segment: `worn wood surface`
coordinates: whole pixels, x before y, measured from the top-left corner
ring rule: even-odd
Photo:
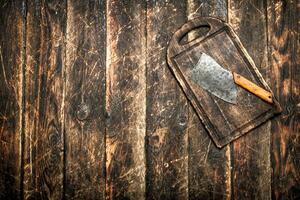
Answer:
[[[255,64],[246,51],[231,28],[220,20],[215,18],[206,17],[204,18],[196,18],[183,25],[179,30],[175,32],[168,46],[168,52],[167,57],[170,67],[179,83],[182,87],[187,97],[191,102],[201,120],[205,126],[213,140],[218,147],[222,147],[236,139],[261,124],[281,110],[276,99],[272,97],[274,103],[270,104],[253,94],[243,88],[237,87],[237,104],[230,104],[212,95],[201,87],[192,77],[197,75],[197,64],[203,52],[213,57],[217,63],[228,70],[239,74],[265,90],[269,90],[269,86],[265,82],[261,75],[256,68]],[[208,27],[207,33],[203,36],[197,38],[188,42],[181,42],[185,35],[196,28],[202,28]]]
[[[143,199],[145,195],[145,156],[144,152],[146,128],[145,114],[146,112],[146,79],[145,75],[146,65],[146,3],[141,1],[133,1],[129,2],[116,0],[107,1],[107,49],[106,90],[106,107],[107,117],[106,140],[106,191],[107,199]]]
[[[24,130],[25,134],[24,143],[24,199],[45,198],[51,198],[58,199],[62,198],[63,192],[63,133],[62,124],[63,118],[62,113],[63,95],[62,90],[64,81],[62,72],[64,64],[63,56],[64,46],[65,4],[59,1],[45,2],[41,1],[27,2],[26,44],[26,61],[24,87],[25,108],[24,119]]]
[[[66,199],[105,199],[105,66],[106,62],[105,58],[106,52],[106,6],[104,2],[94,0],[84,1],[67,1],[66,40],[65,63],[64,75],[65,83],[63,95],[65,99],[64,104],[65,155],[65,178],[64,182],[65,194]]]
[[[189,199],[230,199],[231,190],[230,175],[230,149],[228,145],[220,149],[215,146],[211,140],[208,133],[195,112],[194,108],[190,104],[189,109],[189,116],[188,133],[189,141],[188,146],[189,154],[188,169]],[[225,0],[203,1],[190,0],[188,3],[188,16],[190,20],[196,17],[206,16],[217,17],[225,21],[227,17],[227,4]],[[189,37],[191,39],[195,38],[196,33],[192,33]]]
[[[268,76],[270,76],[272,88],[284,107],[284,112],[280,117],[272,121],[271,154],[272,178],[272,198],[277,199],[299,199],[300,197],[300,147],[300,82],[299,33],[299,2],[295,1],[273,1],[267,0],[268,28],[268,50],[270,71]]]
[[[168,68],[166,58],[167,45],[174,31],[181,26],[186,19],[186,2],[173,0],[171,1],[149,1],[147,5],[147,97],[146,101],[147,109],[146,118],[147,124],[146,147],[146,163],[147,167],[146,172],[146,199],[188,199],[188,159],[187,142],[188,137],[187,130],[188,110],[187,101]]]
[[[178,1],[174,0],[122,1],[113,0],[99,1],[94,0],[82,1],[67,0],[61,1],[54,0],[50,1],[0,0],[0,199],[281,199],[300,199],[300,175],[299,104],[300,100],[299,39],[299,3],[294,0],[244,0],[194,0]],[[216,147],[168,67],[166,61],[167,45],[173,33],[188,20],[200,16],[213,16],[229,22],[284,109],[282,114],[221,149]],[[204,32],[194,31],[185,38],[185,42],[193,40]]]
[[[233,189],[232,194],[235,199],[271,199],[271,177],[270,152],[270,122],[267,122],[243,137],[236,141],[231,145],[232,165],[232,187]],[[265,9],[266,11],[266,2],[258,0],[245,1],[243,2],[230,0],[229,3],[229,8],[230,12],[227,19],[237,33],[245,47],[256,64],[257,67],[268,82],[267,72],[269,68],[267,56],[267,34],[266,29],[267,19]],[[250,28],[253,31],[249,31]]]
[[[25,51],[25,43],[26,9],[24,6],[24,2],[20,0],[21,1],[0,1],[0,67],[0,152],[0,199],[21,199],[23,191],[23,174],[22,172],[24,168],[23,157],[24,131],[24,99],[23,90],[24,83]]]

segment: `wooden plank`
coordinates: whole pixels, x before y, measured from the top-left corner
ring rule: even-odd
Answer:
[[[232,191],[234,199],[271,199],[271,172],[269,151],[270,147],[270,122],[267,122],[256,129],[248,133],[236,141],[231,145],[232,161]],[[267,37],[266,26],[267,22],[265,13],[266,5],[266,1],[256,0],[244,1],[230,0],[228,7],[229,9],[228,20],[230,24],[234,29],[238,35],[241,41],[263,75],[265,77],[267,70],[268,72],[267,51]]]
[[[0,82],[0,136],[0,199],[21,199],[22,193],[22,180],[23,178],[21,169],[23,168],[22,155],[23,137],[24,139],[23,124],[24,121],[23,116],[24,111],[23,108],[23,90],[24,80],[25,52],[24,46],[25,44],[25,9],[24,2],[20,0],[21,1],[1,1],[0,4]]]
[[[230,179],[230,149],[228,145],[221,149],[221,150],[215,146],[193,108],[189,105],[189,120],[188,125],[189,147],[189,162],[188,160],[189,168],[189,199],[230,199],[231,190]],[[188,0],[188,13],[189,19],[202,16],[208,16],[217,17],[225,21],[227,16],[227,6],[226,1],[222,0],[206,1],[202,1]],[[193,39],[197,33],[195,32],[189,35],[189,39]]]
[[[188,0],[188,19],[192,19],[198,17],[208,17],[208,16],[212,17],[216,17],[225,21],[227,20],[227,1],[223,0],[209,0],[211,1],[203,0]]]
[[[104,1],[88,0],[90,1],[75,1],[69,0],[67,3],[67,10],[66,51],[66,64],[65,109],[66,159],[65,190],[65,197],[68,199],[105,199],[105,68],[106,24],[105,18],[106,12],[106,5]]]
[[[300,199],[300,184],[299,180],[300,174],[300,161],[299,157],[300,147],[300,103],[300,70],[299,27],[299,1],[281,1],[279,0],[273,1],[267,0],[268,33],[268,37],[270,77],[273,90],[283,107],[283,113],[272,122],[271,162],[272,166],[272,199]]]
[[[168,68],[166,58],[166,51],[167,45],[172,35],[186,20],[186,3],[183,1],[177,1],[173,0],[169,1],[157,0],[159,1],[148,1],[147,8],[147,118],[146,149],[146,163],[147,167],[146,176],[146,199],[188,199],[188,136],[187,132],[188,110],[187,100],[171,72]]]
[[[115,0],[109,0],[107,6],[107,67],[106,74],[107,78],[106,95],[106,106],[108,117],[107,121],[106,142],[106,170],[107,180],[106,185],[107,199],[145,199],[145,169],[144,140],[146,129],[145,115],[146,111],[146,83],[145,74],[146,66],[145,64],[146,50],[145,22],[146,18],[146,2],[135,0],[130,2]]]
[[[25,80],[25,112],[24,116],[25,124],[24,169],[24,199],[31,199],[35,198],[40,199],[61,199],[63,192],[63,153],[64,148],[63,123],[63,111],[62,107],[63,101],[63,80],[64,58],[64,51],[65,47],[64,43],[66,4],[62,1],[53,1],[49,2],[39,1],[29,1],[27,4],[26,57]]]

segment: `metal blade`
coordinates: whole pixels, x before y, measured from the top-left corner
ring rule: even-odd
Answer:
[[[219,65],[213,58],[206,54],[202,53],[196,65],[191,72],[190,76],[192,80],[203,88],[219,98],[229,103],[236,104],[237,94],[237,90],[234,81],[232,73]]]

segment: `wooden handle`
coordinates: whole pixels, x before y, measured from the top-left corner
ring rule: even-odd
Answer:
[[[244,77],[234,72],[233,71],[233,75],[235,83],[245,89],[257,96],[261,98],[263,100],[267,102],[272,104],[273,102],[272,94],[264,89],[258,86]]]
[[[191,46],[207,37],[213,33],[219,30],[223,27],[225,26],[224,22],[219,19],[211,17],[199,17],[191,20],[190,20],[186,23],[179,29],[175,32],[169,44],[169,48],[174,48],[179,52],[190,47]],[[209,27],[209,29],[206,35],[202,37],[200,37],[188,42],[187,44],[180,44],[180,42],[184,37],[187,34],[191,31],[195,29],[201,28],[204,27]]]

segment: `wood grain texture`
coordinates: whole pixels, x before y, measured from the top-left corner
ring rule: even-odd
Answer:
[[[228,14],[227,7],[227,1],[223,0],[188,0],[188,19],[192,19],[198,17],[208,17],[208,16],[212,17],[216,17],[225,21],[227,20],[227,12]]]
[[[198,61],[203,52],[214,58],[214,60],[226,69],[240,74],[250,80],[254,83],[266,89],[269,88],[256,67],[254,62],[245,49],[232,29],[225,23],[218,19],[209,17],[203,18],[196,18],[188,22],[177,31],[173,36],[168,47],[168,53],[167,57],[170,68],[174,73],[178,82],[182,87],[186,95],[191,102],[201,120],[204,124],[215,144],[220,148],[250,131],[280,111],[281,109],[277,100],[273,98],[274,104],[269,104],[256,96],[241,88],[237,88],[237,104],[230,104],[215,96],[210,94],[208,91],[201,87],[199,82],[203,75],[199,69]],[[191,41],[185,44],[180,44],[181,38],[188,33],[198,27],[206,26],[210,27],[208,33],[204,36]],[[221,82],[215,84],[221,84]]]
[[[190,104],[189,109],[188,136],[189,138],[189,158],[188,163],[189,181],[189,199],[230,199],[231,192],[230,177],[230,149],[228,145],[221,149],[217,148],[210,138],[208,133],[204,127],[192,106]],[[207,16],[217,17],[225,21],[227,16],[227,3],[223,0],[204,1],[188,0],[188,15],[190,20],[196,17]],[[189,34],[189,39],[194,40],[195,36]]]
[[[270,147],[270,122],[267,122],[238,140],[231,145],[232,161],[232,191],[234,199],[270,199],[271,172],[269,151]],[[268,71],[267,48],[267,37],[266,26],[267,22],[265,13],[266,5],[266,1],[256,0],[242,1],[229,0],[229,10],[228,21],[236,32],[258,68],[263,73],[264,77]]]
[[[25,135],[24,158],[24,199],[61,199],[63,194],[63,143],[64,139],[62,126],[63,116],[62,110],[63,100],[63,85],[64,51],[65,16],[66,16],[65,10],[66,6],[65,2],[61,1],[43,2],[45,1],[28,1],[27,6],[26,55],[27,56],[25,72]]]
[[[0,199],[176,199],[300,199],[300,133],[299,2],[295,0],[184,0],[152,0],[142,1],[108,0],[64,1],[54,0],[0,0]],[[237,33],[241,41],[284,108],[282,114],[221,149],[216,147],[167,65],[166,48],[173,33],[188,20],[199,16],[213,16],[229,22]],[[205,27],[202,31],[196,30],[186,35],[182,42],[191,41],[208,31]],[[219,119],[221,113],[212,115],[213,119]],[[211,43],[204,48],[209,49],[216,44]],[[223,54],[232,54],[230,49]],[[218,47],[213,53],[223,49]],[[212,109],[207,105],[206,110]]]
[[[145,199],[145,152],[144,147],[146,107],[146,84],[145,73],[146,67],[145,63],[146,53],[146,37],[145,33],[146,15],[146,2],[140,1],[129,1],[109,0],[107,7],[107,67],[106,74],[107,78],[106,97],[106,107],[108,116],[107,120],[106,143],[106,170],[107,180],[106,185],[107,199]]]
[[[88,0],[90,1],[75,1],[69,0],[67,3],[67,19],[66,42],[66,65],[65,76],[66,85],[64,89],[65,101],[65,133],[66,153],[65,194],[65,199],[105,199],[105,81],[106,27],[106,5],[104,1]]]
[[[188,106],[187,101],[182,91],[168,68],[166,60],[166,53],[167,45],[172,35],[186,20],[186,3],[183,1],[162,1],[164,0],[154,1],[150,0],[147,4],[147,120],[147,132],[146,155],[147,159],[146,184],[146,199],[188,199],[188,153],[187,149],[188,137],[187,131],[188,111]]]
[[[23,96],[23,92],[24,78],[23,74],[25,63],[25,19],[25,7],[23,1],[1,1],[0,4],[0,85],[1,83],[0,92],[0,199],[21,199],[22,193],[22,171],[23,165],[22,161],[23,131],[23,112],[24,114],[23,105],[24,101]]]
[[[241,87],[252,93],[263,100],[271,104],[273,103],[272,95],[271,92],[268,91],[255,84],[244,77],[234,72],[233,71],[233,76],[235,84],[236,84]]]
[[[272,199],[300,199],[300,108],[300,72],[299,63],[300,59],[299,40],[299,1],[277,1],[267,1],[268,33],[269,61],[271,83],[273,90],[284,108],[281,116],[272,122],[271,162],[272,166]]]

